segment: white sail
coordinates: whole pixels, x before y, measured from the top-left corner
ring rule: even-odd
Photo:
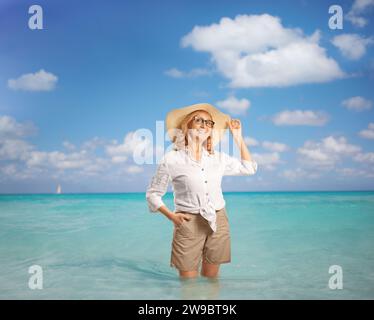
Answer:
[[[62,192],[60,183],[57,188],[57,189],[56,193],[59,194],[63,193]]]

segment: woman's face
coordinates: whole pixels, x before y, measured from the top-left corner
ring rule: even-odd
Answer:
[[[189,133],[190,137],[194,139],[198,139],[202,142],[203,142],[208,138],[211,133],[212,129],[208,124],[207,126],[206,120],[210,120],[211,121],[213,120],[210,114],[203,112],[199,112],[194,115],[194,116],[190,122],[189,128]]]

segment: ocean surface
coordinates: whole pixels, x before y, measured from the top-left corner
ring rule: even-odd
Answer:
[[[176,269],[170,267],[170,258],[173,223],[160,213],[152,213],[148,211],[144,193],[114,194],[12,195],[0,195],[0,299],[272,299],[374,299],[374,192],[265,192],[224,193],[230,225],[232,246],[232,262],[221,266],[219,279],[213,280],[201,277],[196,279],[180,280]],[[42,273],[42,289],[31,289],[29,268],[35,265],[40,266]],[[338,274],[329,273],[329,268],[335,265],[339,266],[342,290],[329,287],[329,280]],[[172,194],[168,193],[163,199],[170,209],[174,209]]]

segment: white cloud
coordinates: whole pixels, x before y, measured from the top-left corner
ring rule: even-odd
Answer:
[[[372,108],[372,101],[371,101],[360,96],[356,96],[344,100],[342,101],[342,105],[348,109],[351,110],[357,111],[361,111],[368,110]]]
[[[272,117],[272,122],[276,125],[280,126],[287,125],[298,125],[317,126],[321,126],[327,123],[329,116],[325,112],[319,111],[318,112],[311,110],[286,110],[280,112]]]
[[[110,169],[113,169],[113,165],[109,159],[105,158],[101,158],[95,155],[88,158],[90,159],[81,170],[82,174],[87,175],[92,175],[103,174],[108,173]]]
[[[176,68],[172,68],[165,71],[166,76],[167,75],[174,78],[193,78],[201,76],[209,75],[211,73],[209,70],[201,68],[196,68],[189,71],[188,72],[182,71]]]
[[[279,175],[279,176],[291,181],[294,181],[307,178],[312,179],[316,179],[320,177],[322,175],[319,173],[315,172],[311,172],[301,168],[293,168],[291,169],[283,170]]]
[[[98,137],[94,137],[82,143],[79,148],[67,140],[63,141],[62,145],[68,152],[64,152],[59,150],[49,151],[38,150],[35,146],[23,139],[38,130],[32,123],[19,123],[14,118],[7,116],[0,116],[0,180],[5,181],[8,179],[17,180],[45,178],[56,179],[78,183],[84,179],[91,176],[98,176],[103,180],[116,179],[123,174],[134,174],[143,172],[143,167],[134,165],[130,161],[123,163],[122,159],[131,160],[130,155],[134,152],[141,146],[147,147],[151,146],[150,141],[135,139],[135,132],[130,132],[126,135],[122,144],[120,144],[115,140],[108,142],[104,139]],[[104,156],[102,157],[97,153],[101,151],[96,149],[103,146]],[[120,166],[116,164],[119,157],[122,157]]]
[[[121,163],[126,162],[129,158],[128,156],[122,155],[115,155],[114,157],[113,155],[111,159],[113,163]]]
[[[238,15],[233,19],[224,16],[218,23],[206,26],[195,26],[192,31],[181,39],[181,46],[186,47],[190,46],[197,51],[211,53],[211,61],[216,64],[217,70],[230,80],[229,86],[236,88],[263,87],[281,87],[295,85],[303,83],[317,83],[329,81],[346,76],[339,66],[336,61],[326,55],[326,50],[319,46],[320,30],[315,31],[311,36],[305,36],[300,28],[287,28],[283,26],[279,17],[264,14],[260,15]]]
[[[366,18],[362,17],[362,14],[364,14],[370,10],[370,8],[374,6],[374,0],[355,0],[352,6],[352,7],[345,17],[346,17],[346,19],[350,21],[354,26],[362,28],[368,24],[368,20]]]
[[[83,143],[81,148],[84,150],[90,151],[91,152],[97,149],[98,147],[103,146],[107,144],[106,140],[98,137],[95,137],[91,139],[87,141],[86,141]]]
[[[124,138],[123,144],[119,144],[116,142],[114,142],[110,145],[106,146],[106,153],[112,158],[112,162],[115,163],[125,162],[130,156],[134,156],[134,153],[138,150],[149,150],[152,146],[152,142],[148,139],[142,139],[134,132],[129,132]]]
[[[42,69],[37,72],[25,74],[16,79],[8,79],[8,87],[14,90],[37,91],[50,91],[54,89],[58,79],[58,77],[51,73],[45,71]]]
[[[356,168],[350,168],[344,167],[346,168],[337,168],[336,171],[342,175],[345,176],[352,176],[357,175],[358,171]]]
[[[328,154],[323,152],[318,146],[319,145],[313,145],[309,143],[306,143],[304,148],[299,148],[298,153],[302,154],[306,158],[313,161],[314,162],[322,163],[325,165],[330,165],[335,163],[335,159],[331,158],[330,158]]]
[[[3,166],[1,166],[0,169],[3,174],[11,176],[16,174],[17,172],[17,168],[15,164],[13,163]]]
[[[20,160],[24,161],[28,159],[29,155],[29,153],[35,148],[27,142],[20,139],[16,139],[10,138],[12,139],[8,139],[0,140],[0,160]]]
[[[143,168],[140,166],[135,165],[131,165],[126,168],[126,172],[132,174],[136,174],[142,172],[143,172]]]
[[[110,157],[100,157],[90,149],[83,149],[96,140],[96,137],[83,144],[81,149],[71,152],[66,153],[58,150],[52,151],[44,151],[36,150],[35,146],[31,146],[26,142],[21,140],[16,144],[14,144],[15,140],[7,140],[3,148],[0,148],[0,159],[4,160],[4,154],[7,156],[6,159],[23,161],[25,165],[25,169],[29,171],[29,177],[33,171],[36,176],[41,172],[46,176],[50,175],[51,177],[55,176],[58,172],[72,171],[74,177],[78,178],[78,177],[101,174],[113,174],[117,168],[112,164],[117,162]],[[69,175],[67,172],[66,174],[61,176],[66,180]],[[127,168],[121,165],[121,170],[126,169]],[[13,145],[8,146],[12,141]]]
[[[265,141],[262,142],[262,147],[271,151],[276,152],[284,152],[289,150],[289,147],[285,144],[277,142]]]
[[[253,153],[252,156],[262,169],[267,170],[275,170],[276,165],[281,163],[282,162],[280,159],[279,153],[275,152],[271,152],[273,153],[260,153],[262,154],[257,153]]]
[[[66,153],[61,151],[48,151],[50,152],[34,150],[28,153],[26,161],[26,165],[30,168],[44,168],[48,170],[66,170],[79,169],[81,172],[91,174],[100,172],[109,167],[111,160],[98,157],[94,152],[97,147],[104,144],[104,140],[97,137],[96,137],[84,142],[78,151],[76,146],[67,141],[63,141],[63,146],[70,152]]]
[[[247,146],[258,146],[259,144],[259,143],[256,139],[249,137],[244,137],[244,141]]]
[[[226,110],[230,113],[234,115],[241,115],[245,114],[247,110],[250,106],[250,101],[244,98],[240,99],[240,100],[233,96],[231,96],[227,98],[227,99],[219,101],[215,104],[221,108]]]
[[[29,136],[34,134],[37,132],[37,128],[30,122],[20,123],[10,116],[2,115],[4,116],[0,116],[0,160],[23,160],[27,159],[29,152],[35,148],[27,142],[21,139],[21,138]]]
[[[28,167],[42,167],[60,169],[80,169],[89,164],[90,160],[85,151],[82,151],[65,154],[65,153],[58,151],[45,152],[43,151],[33,151],[29,153],[29,157],[26,162]]]
[[[322,140],[323,146],[326,151],[338,154],[353,154],[357,152],[361,149],[359,146],[353,145],[348,143],[346,138],[344,137],[338,137],[336,138],[332,136],[328,136]]]
[[[10,177],[11,179],[16,180],[24,180],[39,176],[43,173],[39,170],[35,170],[34,168],[30,170],[29,168],[24,168],[20,165],[15,163],[10,163],[12,164],[5,165],[0,167],[0,180],[5,180]]]
[[[5,116],[0,116],[0,139],[9,138],[14,138],[28,136],[36,133],[37,129],[34,125],[34,124],[30,122],[20,123],[16,121],[13,117],[4,115]]]
[[[355,154],[354,160],[358,162],[369,164],[374,164],[374,152],[369,152],[367,153],[360,153],[356,155]]]
[[[337,137],[329,136],[322,139],[323,140],[318,142],[309,140],[304,143],[303,147],[299,148],[297,152],[300,156],[299,160],[302,164],[309,165],[313,166],[317,168],[326,168],[331,169],[336,163],[340,161],[343,156],[353,156],[361,151],[361,147],[354,145],[348,143],[345,137]]]
[[[76,146],[68,141],[63,141],[63,145],[67,150],[72,151],[76,149]]]
[[[361,130],[359,133],[360,136],[364,138],[370,139],[374,139],[374,123],[369,123],[368,128],[368,129]]]
[[[357,34],[342,34],[334,37],[332,40],[332,44],[338,48],[342,54],[342,55],[351,60],[357,60],[361,58],[366,52],[367,46],[374,43],[373,37],[367,38],[362,37]]]
[[[370,178],[368,179],[374,178],[374,172],[371,168],[367,169],[353,168],[345,168],[347,167],[340,169],[336,169],[336,172],[340,174],[343,178],[348,177],[358,178],[356,177],[364,178]]]
[[[176,68],[171,68],[173,69],[166,70],[165,73],[167,75],[174,78],[182,78],[184,77],[184,73],[178,69]]]

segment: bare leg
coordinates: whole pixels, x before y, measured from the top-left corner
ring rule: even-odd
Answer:
[[[206,277],[213,278],[214,278],[218,276],[220,264],[211,264],[205,261],[203,261],[201,271],[201,275]]]
[[[195,271],[183,271],[179,270],[180,278],[185,279],[192,278],[196,278],[198,276],[198,272],[197,270]]]

